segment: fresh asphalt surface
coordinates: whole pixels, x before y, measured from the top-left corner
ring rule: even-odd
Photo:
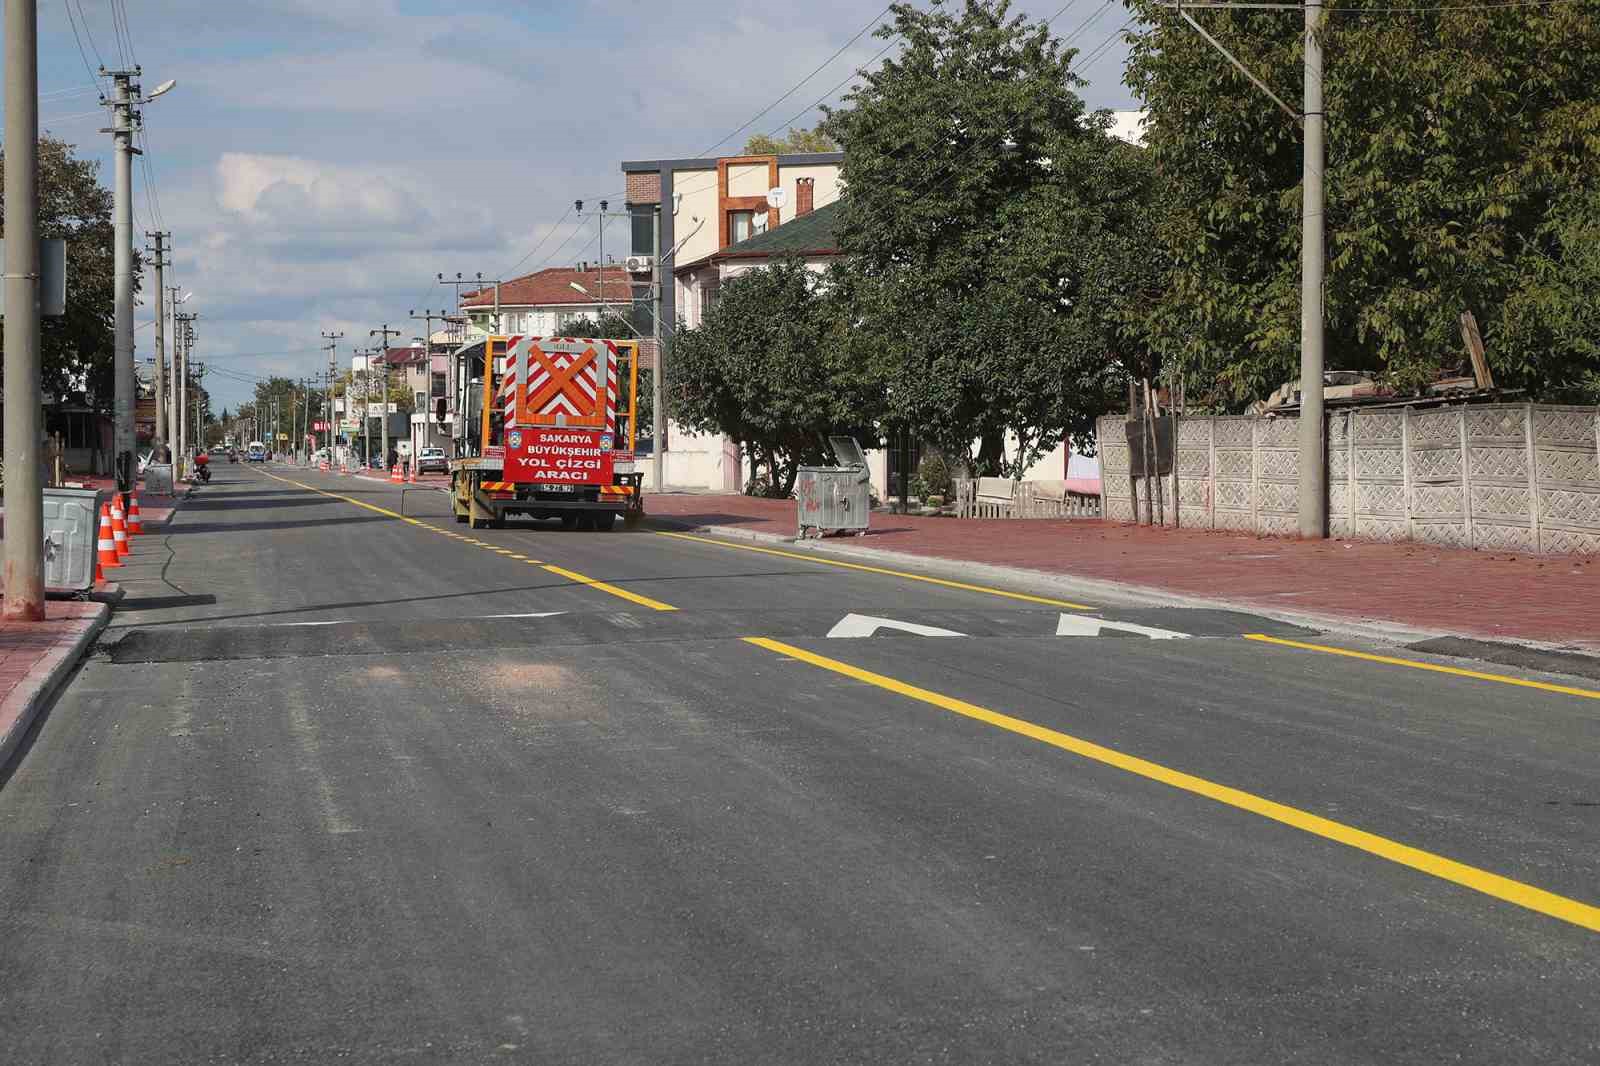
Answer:
[[[1593,682],[1379,648],[1244,616],[1161,608],[1073,609],[649,532],[564,533],[552,524],[473,533],[450,521],[440,494],[284,468],[223,467],[164,532],[139,538],[111,630],[0,781],[0,1042],[5,1062],[1138,1063],[1592,1063],[1600,1060],[1600,936],[1588,928],[922,699],[795,656],[808,653],[1140,758],[1590,905],[1600,901],[1600,700],[1242,639],[1255,632],[1580,688]],[[1055,635],[1063,613],[1192,634],[1191,639]],[[827,637],[850,613],[962,634]]]

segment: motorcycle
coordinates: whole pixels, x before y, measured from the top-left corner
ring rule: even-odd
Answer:
[[[208,458],[203,455],[196,457],[194,465],[194,475],[203,483],[208,483],[211,479],[211,475]]]

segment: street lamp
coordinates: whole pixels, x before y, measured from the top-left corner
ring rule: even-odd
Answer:
[[[602,315],[607,307],[624,306],[612,303],[608,303],[601,298],[597,297],[579,282],[569,282],[570,287],[576,291],[597,301],[602,310]],[[642,340],[643,336],[627,319],[619,315],[618,317],[636,337]]]

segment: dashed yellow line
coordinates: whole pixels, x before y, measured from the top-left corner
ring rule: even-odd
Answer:
[[[1168,767],[1052,729],[882,675],[770,638],[743,638],[752,645],[1039,742],[1113,768],[1277,822],[1559,920],[1600,933],[1600,908],[1277,802]]]
[[[1525,679],[1510,676],[1442,665],[1423,661],[1380,655],[1274,637],[1262,634],[1246,634],[1245,639],[1270,644],[1418,670],[1445,674],[1591,699],[1600,699],[1600,691]]]
[[[854,563],[818,556],[725,541],[704,536],[655,530],[656,535],[724,548],[792,559],[838,568],[887,576],[971,592],[1072,610],[1097,610],[1092,606],[1056,599],[863,564]]]

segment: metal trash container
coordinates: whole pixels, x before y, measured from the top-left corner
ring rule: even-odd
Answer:
[[[81,596],[91,593],[94,583],[98,530],[98,515],[102,498],[101,490],[46,487],[43,492],[43,515],[46,593],[66,593]]]
[[[172,495],[174,490],[174,469],[172,463],[151,463],[146,465],[143,474],[143,492],[158,495]]]
[[[864,455],[857,442],[851,437],[835,436],[828,439],[838,465],[829,467],[800,467],[796,481],[798,539],[803,539],[810,529],[819,537],[830,531],[853,531],[864,533],[868,527],[871,503],[870,475]]]

